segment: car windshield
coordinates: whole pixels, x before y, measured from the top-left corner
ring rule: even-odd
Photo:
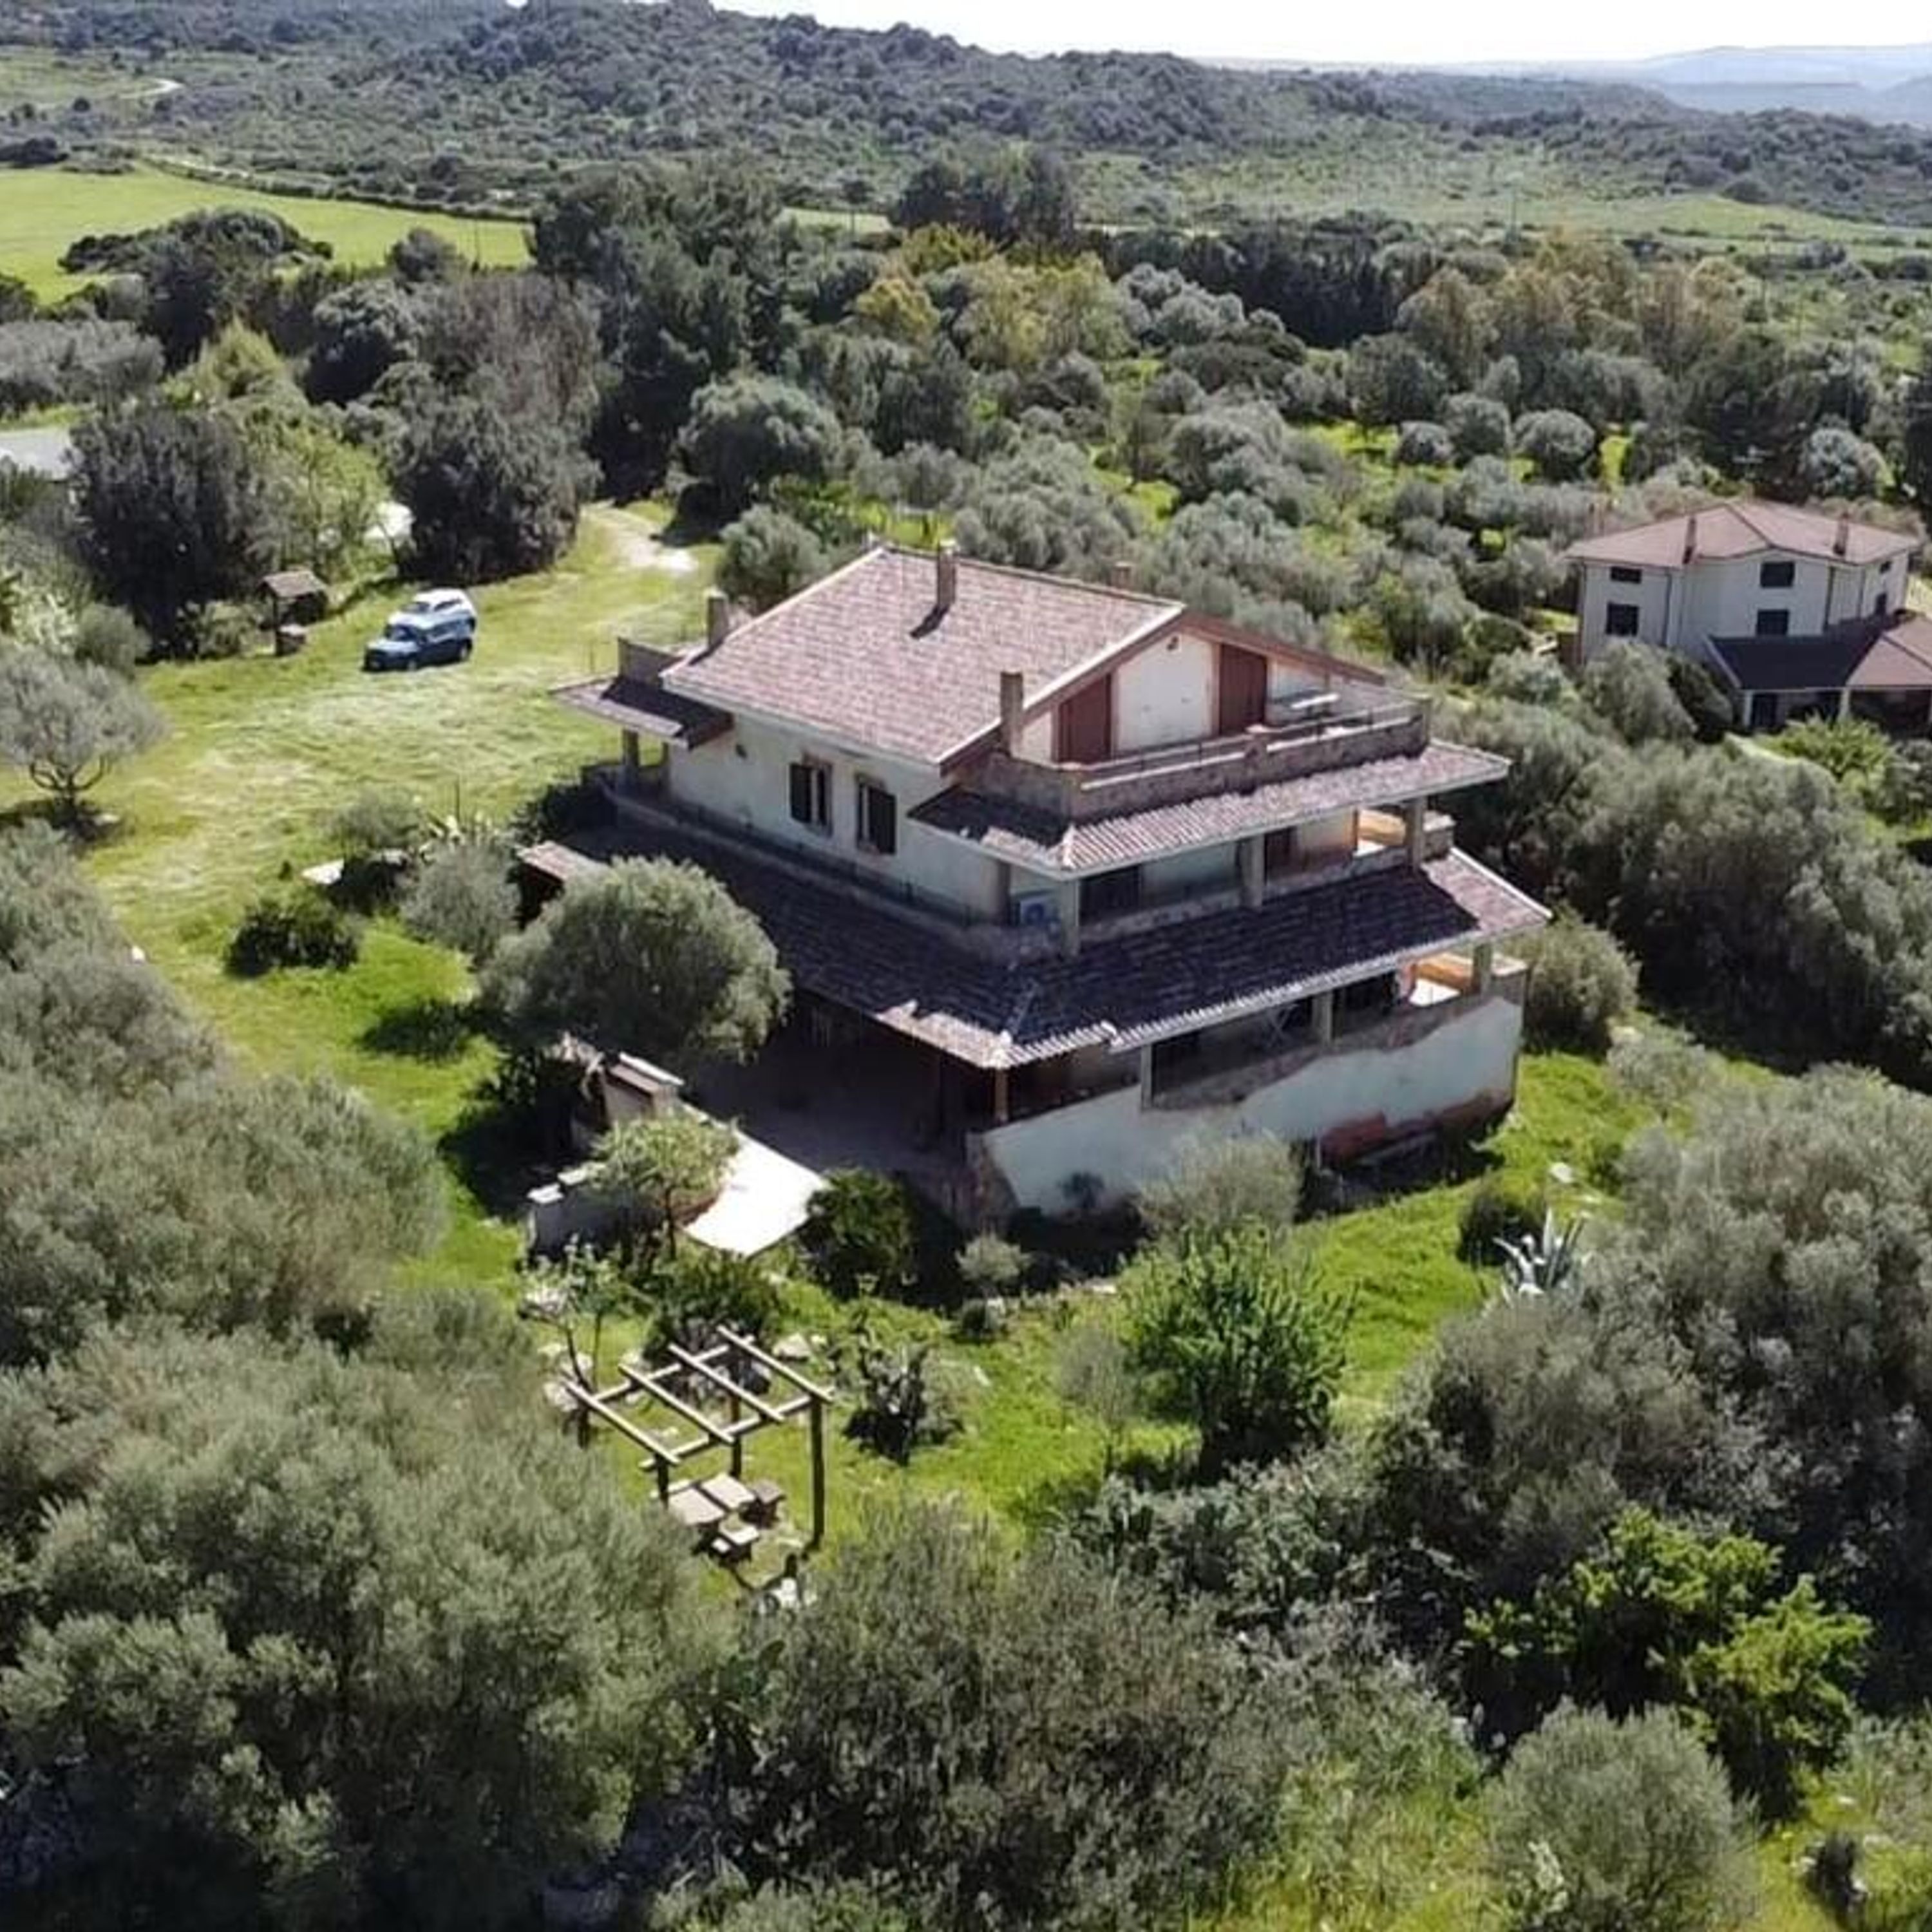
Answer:
[[[386,638],[398,641],[414,641],[418,634],[419,626],[405,618],[400,616],[392,619],[386,626],[383,634]]]

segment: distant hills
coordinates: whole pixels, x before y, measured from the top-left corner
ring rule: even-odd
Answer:
[[[1769,48],[1714,47],[1624,62],[1544,63],[1484,66],[1481,72],[1558,77],[1642,87],[1682,107],[1713,112],[1764,112],[1784,110],[1852,116],[1879,123],[1932,127],[1932,41],[1888,46],[1798,46]]]

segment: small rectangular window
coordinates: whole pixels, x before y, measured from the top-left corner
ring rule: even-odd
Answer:
[[[856,802],[857,841],[861,846],[883,856],[893,855],[896,849],[896,808],[894,795],[877,783],[862,777],[856,780]]]
[[[1887,614],[1890,609],[1889,593],[1882,587],[1876,594],[1873,607],[1874,615],[1882,615]]]
[[[1796,562],[1790,560],[1763,562],[1760,568],[1760,584],[1761,588],[1791,588],[1795,583]]]
[[[1757,610],[1754,633],[1758,637],[1784,637],[1790,634],[1791,613],[1787,610],[1766,608]]]
[[[1612,566],[1609,572],[1610,580],[1618,584],[1635,585],[1642,584],[1643,574],[1640,568],[1631,566]]]
[[[1605,628],[1607,634],[1612,637],[1631,638],[1637,634],[1640,621],[1640,606],[1626,602],[1611,602],[1606,606]]]
[[[829,767],[814,760],[803,759],[792,763],[789,772],[790,814],[794,820],[816,831],[827,832],[830,830],[830,791]]]

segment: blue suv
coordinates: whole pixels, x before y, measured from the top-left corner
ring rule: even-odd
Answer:
[[[473,646],[477,627],[476,613],[470,598],[461,590],[442,590],[423,592],[389,618],[381,637],[366,646],[363,661],[364,670],[414,670],[426,665],[458,662],[468,659]]]

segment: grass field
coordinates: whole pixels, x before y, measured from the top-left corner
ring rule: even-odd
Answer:
[[[444,236],[470,258],[490,266],[515,265],[528,259],[525,230],[518,222],[460,218],[356,202],[277,194],[196,179],[141,166],[124,173],[97,174],[63,169],[10,171],[0,191],[0,271],[26,281],[43,300],[58,299],[88,279],[62,270],[59,257],[83,234],[139,230],[195,211],[218,207],[247,207],[278,214],[352,266],[376,265],[394,242],[413,227],[424,227]]]

